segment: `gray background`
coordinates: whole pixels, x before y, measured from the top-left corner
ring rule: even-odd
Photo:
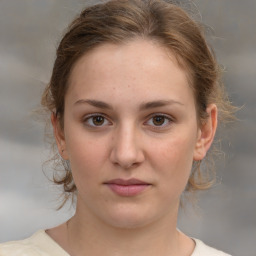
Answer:
[[[76,0],[0,0],[0,242],[24,238],[40,228],[50,227],[62,222],[72,214],[72,208],[66,207],[57,213],[56,210],[59,192],[44,176],[42,170],[42,163],[48,159],[49,154],[44,138],[44,125],[36,120],[32,111],[39,107],[40,97],[44,87],[49,79],[54,59],[55,49],[65,27],[88,1]],[[186,206],[181,212],[179,220],[179,228],[191,236],[203,239],[205,242],[235,255],[256,256],[256,102],[256,74],[255,70],[256,60],[256,0],[197,0],[194,1],[202,16],[202,21],[215,31],[208,39],[214,47],[219,61],[225,68],[224,80],[232,100],[236,105],[244,107],[237,114],[240,121],[234,124],[232,128],[221,133],[222,141],[222,148],[225,153],[225,162],[222,158],[217,160],[217,172],[220,183],[207,192],[201,193],[197,207]]]

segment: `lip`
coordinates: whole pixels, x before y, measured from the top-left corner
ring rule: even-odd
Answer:
[[[135,196],[141,193],[150,186],[152,185],[152,184],[136,179],[133,178],[131,179],[126,180],[122,179],[115,179],[108,181],[104,183],[106,185],[116,194],[120,196],[130,197],[131,196]]]

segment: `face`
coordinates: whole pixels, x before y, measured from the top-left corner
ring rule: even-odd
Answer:
[[[61,156],[70,161],[73,177],[78,190],[78,208],[81,213],[95,220],[99,220],[116,227],[137,227],[165,219],[170,219],[176,214],[179,204],[179,198],[187,183],[190,173],[193,160],[202,159],[208,148],[206,144],[208,133],[197,125],[196,109],[192,90],[189,86],[185,71],[179,67],[173,55],[165,49],[157,44],[149,41],[137,40],[123,45],[105,44],[84,55],[76,64],[71,74],[69,87],[65,99],[64,128],[62,132],[54,120],[56,138]]]

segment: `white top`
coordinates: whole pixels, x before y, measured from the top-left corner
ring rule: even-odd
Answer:
[[[7,242],[0,245],[0,256],[71,256],[58,245],[50,236],[46,234],[44,230],[40,230],[30,237],[24,240]],[[196,244],[194,251],[191,256],[232,256],[225,253],[210,247],[206,245],[201,241],[197,239],[193,239]]]

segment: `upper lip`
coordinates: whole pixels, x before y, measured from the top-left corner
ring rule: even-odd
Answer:
[[[126,186],[133,185],[148,185],[151,183],[146,182],[133,178],[129,179],[113,179],[106,182],[104,183],[107,184],[113,184]]]

